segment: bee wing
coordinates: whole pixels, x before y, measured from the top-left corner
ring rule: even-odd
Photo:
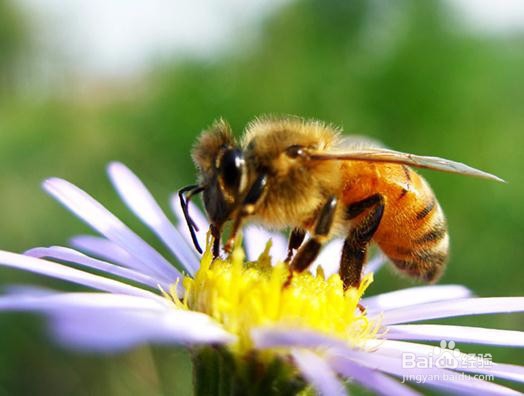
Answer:
[[[337,145],[337,151],[353,151],[369,149],[374,148],[385,148],[384,144],[378,140],[361,135],[346,135],[341,138]]]
[[[446,172],[466,175],[504,182],[504,180],[492,174],[476,169],[465,164],[437,157],[415,155],[396,151],[378,147],[372,147],[360,149],[349,149],[345,151],[309,152],[308,155],[313,160],[336,160],[381,162],[402,164],[419,168],[423,168]]]

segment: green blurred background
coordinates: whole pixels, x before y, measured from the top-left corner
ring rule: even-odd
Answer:
[[[33,15],[14,1],[0,0],[0,248],[18,252],[37,245],[66,244],[69,237],[90,230],[43,193],[39,183],[48,176],[62,176],[86,189],[157,246],[152,236],[120,203],[104,174],[107,162],[117,159],[129,165],[145,182],[166,209],[169,194],[194,180],[195,173],[188,153],[198,133],[220,115],[229,121],[238,135],[247,121],[260,114],[294,114],[338,124],[348,133],[367,134],[398,150],[459,160],[501,176],[510,182],[506,185],[452,175],[425,172],[449,218],[453,257],[441,283],[461,283],[483,296],[522,295],[524,279],[523,147],[524,143],[524,30],[494,34],[471,28],[449,2],[423,1],[303,0],[280,2],[269,12],[238,29],[221,49],[204,56],[181,52],[172,56],[153,59],[147,70],[116,79],[87,77],[49,59],[42,62],[41,43]],[[187,353],[171,348],[145,347],[117,356],[78,355],[55,347],[46,336],[42,319],[29,315],[0,314],[0,394],[156,395],[191,394],[191,368]],[[524,330],[522,315],[459,319],[447,322]],[[64,288],[71,286],[27,274],[0,268],[0,284],[27,283]],[[370,293],[408,287],[413,283],[385,269],[378,275]],[[495,360],[523,363],[522,354],[506,349],[459,345],[465,351],[491,352]],[[60,78],[40,78],[54,68]]]

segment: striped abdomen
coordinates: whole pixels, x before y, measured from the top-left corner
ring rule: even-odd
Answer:
[[[399,270],[413,277],[419,278],[429,282],[436,281],[442,273],[448,258],[449,240],[446,221],[443,212],[427,182],[419,175],[408,167],[394,164],[373,164],[366,167],[352,168],[347,170],[350,182],[345,185],[343,193],[344,201],[348,204],[361,200],[373,194],[380,193],[384,198],[385,205],[382,219],[373,239]]]
[[[400,188],[387,190],[385,211],[381,226],[378,230],[374,238],[382,250],[392,261],[397,268],[408,275],[430,282],[437,281],[444,269],[449,255],[449,239],[446,220],[443,212],[433,192],[426,181],[419,175],[407,167],[402,166],[404,184]]]

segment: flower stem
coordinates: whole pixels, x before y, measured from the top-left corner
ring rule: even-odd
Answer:
[[[263,359],[255,353],[240,357],[223,348],[211,347],[204,347],[193,351],[193,380],[195,396],[228,396],[247,395],[252,396],[285,395],[295,394],[306,391],[307,385],[290,363],[277,356]]]

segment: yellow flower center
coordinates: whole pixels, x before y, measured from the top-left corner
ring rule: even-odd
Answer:
[[[181,308],[206,313],[223,325],[225,329],[238,336],[238,344],[233,347],[241,351],[248,351],[252,346],[250,331],[255,328],[267,325],[296,329],[305,329],[317,331],[343,340],[352,346],[358,347],[375,336],[379,328],[378,323],[372,323],[359,308],[358,304],[364,292],[373,280],[372,274],[366,275],[358,288],[350,288],[344,291],[343,284],[337,273],[326,279],[320,266],[316,276],[307,271],[293,274],[290,284],[286,284],[290,272],[286,263],[281,263],[272,267],[269,254],[270,240],[265,250],[256,262],[245,262],[244,252],[239,241],[231,254],[226,260],[218,259],[213,260],[209,244],[202,258],[200,268],[193,278],[185,277],[183,284],[186,291],[181,302],[172,292],[168,297]]]

